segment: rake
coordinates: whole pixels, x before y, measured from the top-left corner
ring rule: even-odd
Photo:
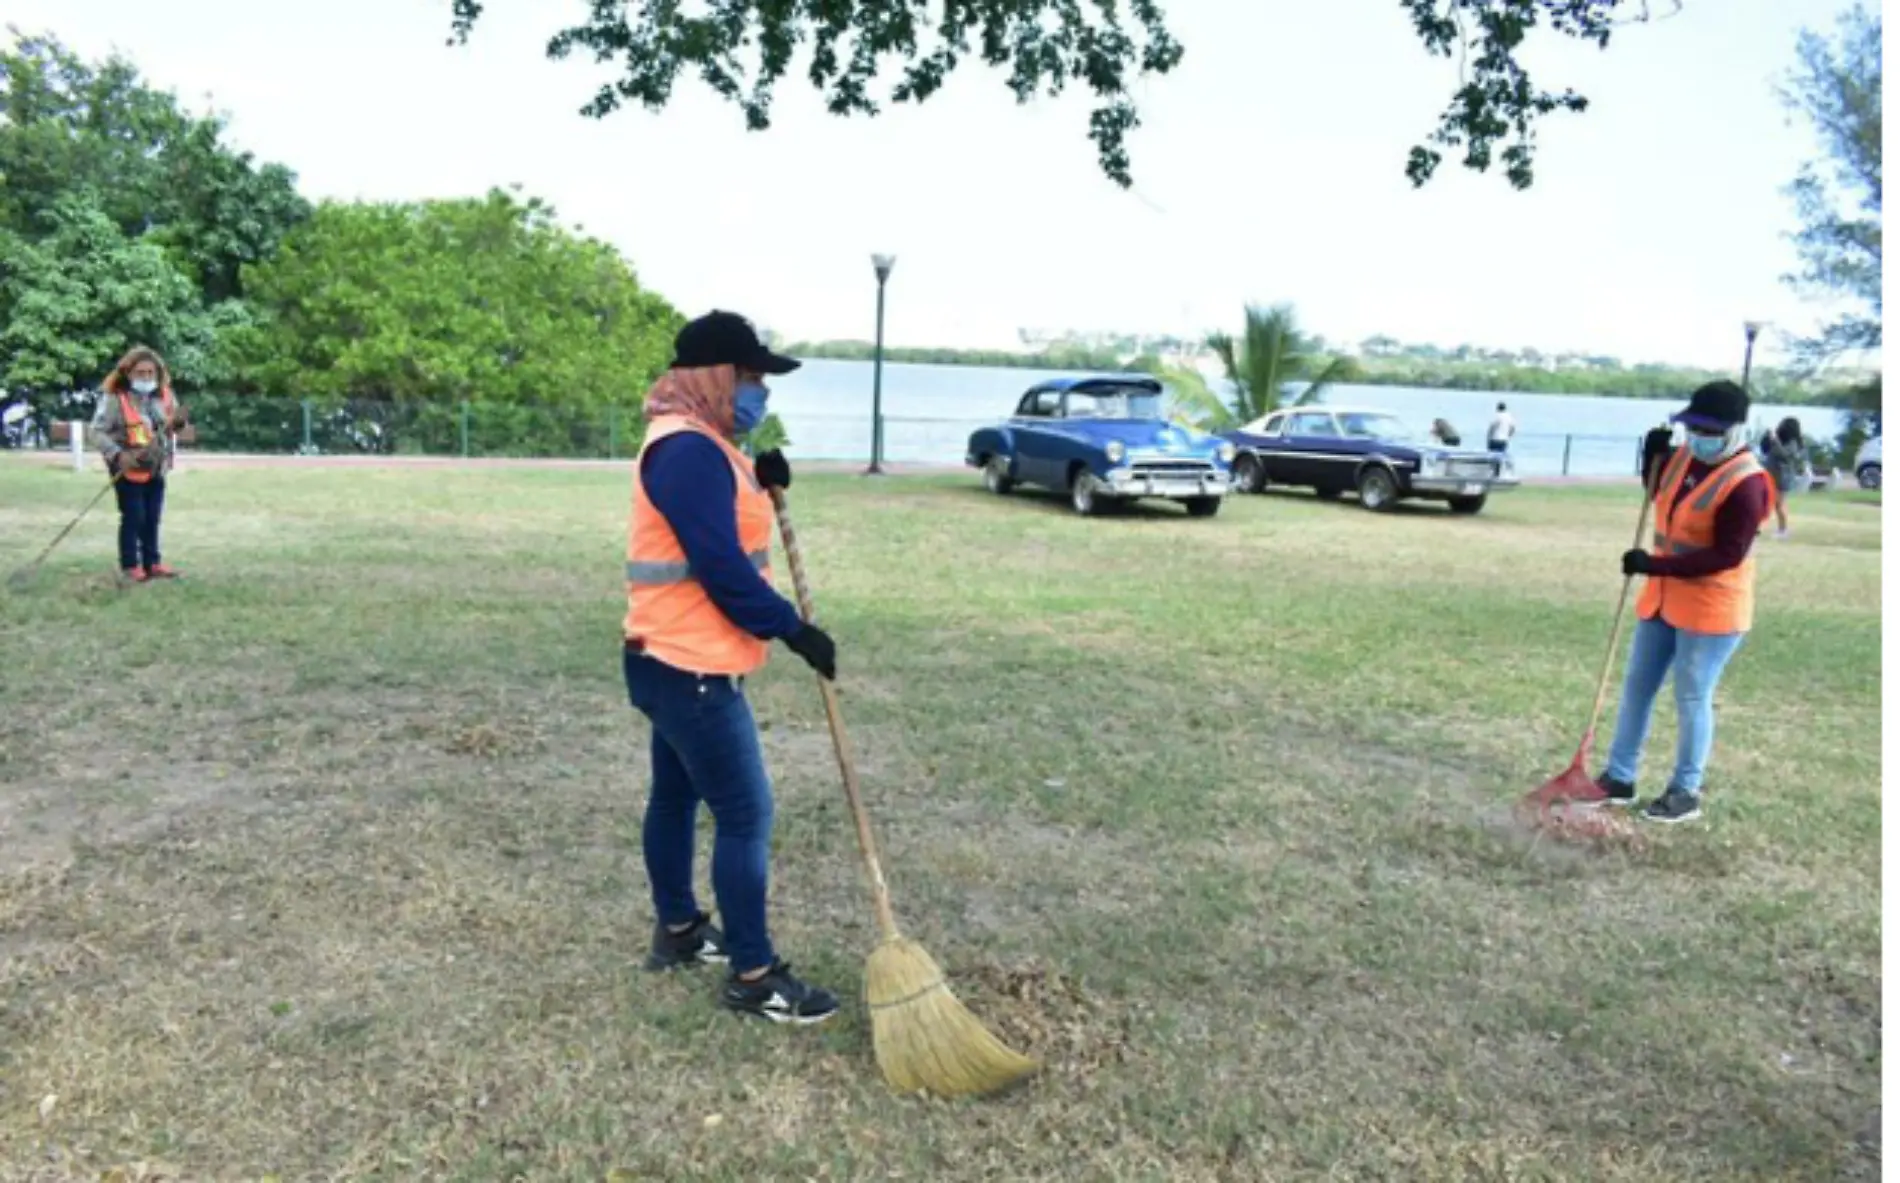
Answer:
[[[120,474],[116,470],[108,480],[76,515],[33,560],[8,575],[8,586],[16,590],[27,584],[37,572],[42,563],[79,523],[116,484]]]
[[[1585,804],[1602,802],[1608,798],[1589,773],[1586,766],[1606,700],[1620,640],[1624,618],[1635,576],[1626,574],[1623,581],[1588,723],[1572,761],[1563,771],[1520,799],[1519,810],[1549,813],[1555,807],[1568,803]],[[1656,466],[1652,465],[1643,482],[1644,497],[1638,516],[1632,548],[1642,547],[1655,492]]]

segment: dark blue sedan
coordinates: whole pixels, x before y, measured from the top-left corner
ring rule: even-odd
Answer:
[[[1355,491],[1365,509],[1381,513],[1405,499],[1445,501],[1454,513],[1479,513],[1490,493],[1515,488],[1520,483],[1507,455],[1450,448],[1434,442],[1395,415],[1378,409],[1314,405],[1281,409],[1227,434],[1237,450],[1234,466],[1236,488],[1256,494],[1273,485],[1311,488],[1324,499]]]

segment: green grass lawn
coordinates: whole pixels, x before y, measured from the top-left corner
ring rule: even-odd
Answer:
[[[1381,516],[1300,496],[1241,497],[1204,522],[1167,508],[1083,521],[1053,499],[987,496],[974,478],[801,477],[791,493],[902,924],[944,963],[970,1009],[1047,1067],[1020,1095],[952,1104],[892,1098],[876,1073],[857,996],[874,927],[811,674],[782,648],[753,688],[779,798],[773,885],[775,937],[800,972],[840,989],[847,1013],[823,1028],[792,1032],[719,1013],[712,978],[641,974],[651,918],[638,848],[647,736],[619,681],[626,470],[196,468],[173,481],[165,548],[188,582],[116,590],[110,501],[78,528],[28,589],[0,594],[0,1171],[8,1178],[90,1177],[121,1161],[163,1162],[186,1178],[720,1179],[1875,1178],[1880,1069],[1880,506],[1838,494],[1799,498],[1791,541],[1762,541],[1759,622],[1723,685],[1706,820],[1649,834],[1647,847],[1595,852],[1521,832],[1508,805],[1565,765],[1582,731],[1637,509],[1629,487],[1524,488],[1463,519],[1429,506]],[[86,500],[96,478],[0,462],[0,565],[25,563]],[[1643,788],[1659,788],[1675,729],[1665,690]]]

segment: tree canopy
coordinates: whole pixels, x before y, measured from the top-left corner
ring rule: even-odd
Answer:
[[[564,228],[543,201],[496,190],[481,198],[407,203],[308,203],[283,164],[261,163],[226,143],[222,118],[190,114],[120,57],[86,62],[53,38],[13,33],[14,44],[0,52],[0,402],[26,401],[38,426],[82,411],[85,395],[131,343],[150,344],[166,356],[179,391],[209,413],[193,416],[211,446],[280,449],[294,444],[383,451],[409,446],[597,455],[637,441],[637,416],[647,384],[664,365],[681,315],[664,300],[640,287],[631,266],[613,247]]]
[[[669,303],[640,287],[632,267],[609,244],[577,236],[559,225],[554,210],[539,199],[494,189],[486,197],[406,203],[325,203],[285,241],[272,259],[245,270],[245,283],[261,320],[238,346],[242,367],[262,393],[320,399],[474,400],[588,407],[616,403],[635,407],[646,387],[669,362],[671,340],[683,319]]]
[[[1882,342],[1881,16],[1857,2],[1840,16],[1834,38],[1804,29],[1797,44],[1797,62],[1781,92],[1786,104],[1809,119],[1824,157],[1804,167],[1789,188],[1801,225],[1793,237],[1800,269],[1785,279],[1800,292],[1821,299],[1846,301],[1847,309],[1827,323],[1816,337],[1797,342],[1797,354],[1814,367],[1845,354],[1880,349]]]
[[[705,0],[694,15],[676,0],[591,2],[585,20],[558,30],[547,43],[547,56],[558,59],[583,49],[599,62],[619,61],[626,73],[583,105],[581,114],[601,118],[633,100],[655,111],[665,107],[682,72],[696,74],[718,95],[738,105],[750,130],[767,129],[775,90],[805,42],[813,47],[805,75],[834,115],[876,115],[881,107],[871,88],[886,61],[902,64],[887,101],[921,103],[941,88],[947,76],[973,55],[990,67],[1007,67],[1007,85],[1019,102],[1059,94],[1070,84],[1085,85],[1096,97],[1088,128],[1104,174],[1123,188],[1133,184],[1127,137],[1141,122],[1130,93],[1133,83],[1174,70],[1186,50],[1169,30],[1160,0],[891,0]],[[1583,112],[1588,99],[1572,90],[1548,91],[1533,83],[1520,58],[1529,40],[1539,29],[1606,48],[1615,27],[1674,14],[1682,0],[1557,0],[1399,0],[1427,53],[1460,59],[1459,84],[1428,141],[1412,148],[1404,168],[1415,188],[1431,180],[1447,149],[1463,149],[1462,165],[1482,174],[1501,159],[1508,182],[1521,189],[1533,184],[1536,122],[1558,111]],[[464,44],[488,6],[487,0],[451,0],[451,44]]]
[[[0,282],[0,340],[5,346],[4,378],[9,387],[66,390],[96,381],[132,340],[146,341],[166,353],[181,386],[199,385],[217,376],[216,327],[243,322],[241,269],[268,256],[286,232],[310,213],[288,168],[262,164],[224,143],[222,119],[186,113],[173,95],[148,87],[131,64],[115,56],[100,64],[87,63],[52,37],[29,37],[12,30],[16,43],[0,53],[0,247],[7,268]]]

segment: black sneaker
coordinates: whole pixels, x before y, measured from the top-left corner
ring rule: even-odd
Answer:
[[[1662,795],[1650,803],[1643,811],[1643,815],[1647,820],[1671,824],[1692,820],[1701,816],[1699,794],[1688,792],[1672,784]]]
[[[721,1004],[735,1012],[759,1016],[776,1022],[806,1025],[818,1023],[832,1016],[839,1008],[838,1001],[829,991],[803,982],[792,975],[790,964],[780,959],[756,981],[741,980],[736,974],[729,976],[722,992]]]
[[[723,934],[710,923],[710,915],[701,912],[693,926],[682,933],[671,932],[664,923],[656,923],[650,954],[645,967],[651,971],[696,967],[707,964],[726,964],[728,960]]]
[[[1636,798],[1635,785],[1617,780],[1606,772],[1597,777],[1594,782],[1595,786],[1604,793],[1605,797],[1601,804],[1620,806],[1634,805]]]

